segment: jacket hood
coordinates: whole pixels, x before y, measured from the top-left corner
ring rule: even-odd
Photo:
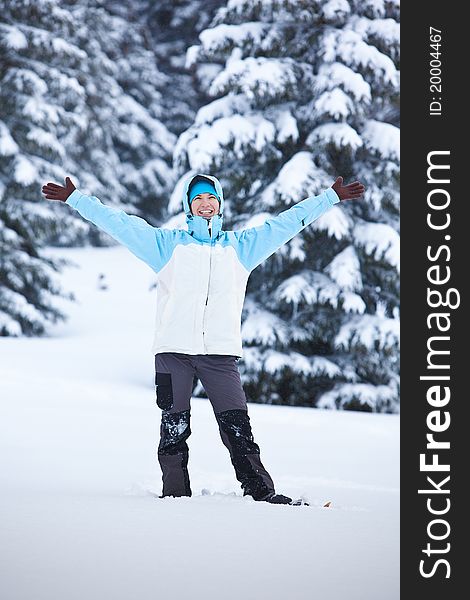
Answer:
[[[215,177],[211,175],[200,173],[191,175],[187,178],[183,187],[183,199],[182,197],[183,208],[186,215],[186,222],[188,226],[188,232],[199,240],[209,240],[217,238],[222,228],[224,203],[223,190],[219,180]],[[204,217],[192,215],[189,204],[188,191],[191,182],[199,177],[208,178],[213,184],[220,200],[219,214],[212,217],[209,221]],[[211,235],[209,235],[209,222],[211,227]]]

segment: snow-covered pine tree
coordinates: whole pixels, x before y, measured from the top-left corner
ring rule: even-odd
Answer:
[[[166,86],[161,98],[161,106],[165,124],[170,131],[178,136],[192,124],[197,110],[208,101],[204,87],[193,86],[192,76],[185,67],[186,53],[188,46],[197,42],[199,32],[209,25],[217,9],[224,4],[224,0],[161,0],[157,3],[152,0],[135,0],[130,4],[123,3],[118,0],[106,0],[106,9],[122,16],[132,8],[158,61],[159,70],[169,78],[171,84]]]
[[[2,255],[0,266],[0,304],[2,315],[0,335],[43,334],[47,322],[61,316],[50,300],[59,290],[53,279],[54,263],[46,258],[40,248],[45,243],[61,245],[86,241],[109,244],[109,238],[71,211],[41,197],[41,185],[48,181],[63,182],[65,175],[70,174],[80,188],[101,197],[104,201],[137,214],[158,219],[171,177],[171,158],[175,137],[161,122],[160,91],[169,82],[156,68],[154,56],[135,26],[122,18],[109,15],[99,2],[85,2],[50,0],[12,0],[4,4],[0,17],[0,247]]]
[[[179,137],[174,160],[179,174],[194,170],[216,174],[223,183],[227,200],[226,223],[235,229],[257,225],[304,198],[330,187],[338,174],[347,182],[357,178],[367,186],[366,199],[337,205],[253,272],[249,282],[242,329],[245,344],[244,377],[248,398],[255,402],[386,411],[398,410],[398,319],[399,287],[398,283],[399,55],[399,0],[302,0],[229,0],[187,53],[187,68],[206,75],[199,80],[213,100],[199,110],[193,125]],[[178,212],[178,184],[169,208]]]

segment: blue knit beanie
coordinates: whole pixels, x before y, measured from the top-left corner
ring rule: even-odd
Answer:
[[[218,200],[220,205],[220,200],[213,184],[206,181],[200,180],[195,183],[191,188],[189,192],[189,203],[190,205],[195,196],[199,194],[206,193],[214,194]]]

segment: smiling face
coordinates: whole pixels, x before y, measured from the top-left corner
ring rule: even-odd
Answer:
[[[201,216],[208,219],[217,214],[219,210],[219,202],[214,194],[206,193],[201,193],[194,197],[192,201],[190,206],[192,214],[196,216]]]

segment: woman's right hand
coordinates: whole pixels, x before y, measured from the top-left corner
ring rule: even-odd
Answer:
[[[53,200],[57,200],[65,202],[70,195],[76,188],[68,176],[65,179],[66,187],[53,183],[48,183],[42,187],[42,193],[45,195],[46,199]]]

